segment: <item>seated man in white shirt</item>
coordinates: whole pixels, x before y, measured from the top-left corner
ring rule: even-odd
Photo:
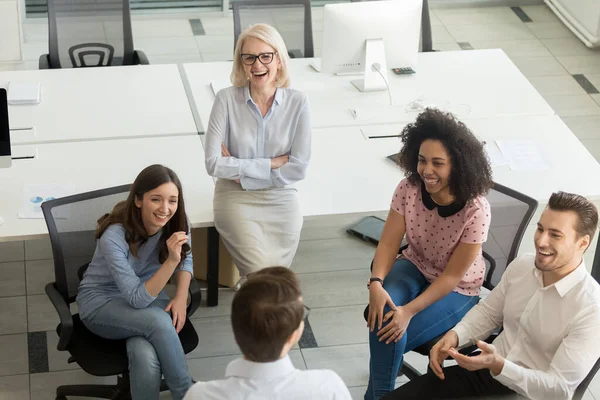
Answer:
[[[542,399],[569,399],[600,357],[598,334],[600,330],[600,287],[587,271],[582,257],[593,238],[598,221],[597,208],[582,196],[560,192],[553,194],[540,218],[534,238],[536,254],[519,257],[509,265],[497,287],[482,301],[468,312],[459,324],[445,335],[431,350],[430,366],[435,374],[427,374],[409,382],[383,398],[387,400],[396,399],[436,399],[498,397]],[[481,355],[465,356],[455,350],[475,343],[481,350]],[[491,345],[483,342],[493,331],[502,326],[502,331]],[[459,365],[441,369],[441,363],[450,355]]]
[[[309,308],[304,305],[299,282],[294,272],[284,267],[273,267],[263,269],[251,275],[246,283],[236,292],[232,305],[232,313],[231,317],[234,335],[244,357],[232,361],[227,367],[224,380],[197,383],[193,385],[183,400],[305,400],[320,399],[351,400],[350,393],[339,376],[331,370],[298,370],[293,366],[288,353],[298,342],[304,330],[304,320],[308,315]]]

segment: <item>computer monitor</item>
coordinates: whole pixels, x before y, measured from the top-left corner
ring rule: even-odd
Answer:
[[[9,123],[8,109],[7,92],[5,88],[0,88],[0,168],[6,168],[10,167],[12,163],[10,138]]]
[[[410,68],[416,71],[421,26],[422,0],[387,0],[332,4],[325,5],[323,19],[321,71],[332,73],[364,73],[364,79],[351,82],[361,91],[386,90],[387,68]]]

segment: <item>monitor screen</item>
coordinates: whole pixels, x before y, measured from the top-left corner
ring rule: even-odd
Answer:
[[[417,72],[417,58],[421,26],[422,0],[390,0],[327,4],[324,8],[323,17],[321,72],[329,73],[347,73],[364,71],[366,43],[368,39],[382,39],[385,55],[385,60],[388,68],[410,68]]]
[[[0,157],[6,156],[10,157],[11,153],[9,122],[8,109],[7,92],[4,88],[0,88]]]

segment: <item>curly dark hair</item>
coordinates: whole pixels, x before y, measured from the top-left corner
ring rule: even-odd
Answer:
[[[420,185],[422,180],[417,171],[419,149],[424,140],[437,140],[441,142],[450,156],[451,164],[451,171],[449,181],[449,188],[456,201],[465,203],[481,195],[486,194],[493,184],[491,167],[482,142],[478,140],[465,124],[457,120],[452,114],[441,111],[437,109],[428,108],[418,116],[416,121],[407,125],[400,135],[403,145],[398,155],[398,163],[405,172],[408,180],[412,183]]]

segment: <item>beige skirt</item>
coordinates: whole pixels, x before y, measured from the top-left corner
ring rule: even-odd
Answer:
[[[273,188],[265,190],[249,191],[243,190],[240,184],[230,180],[218,179],[215,188],[215,193],[213,203],[215,226],[242,276],[246,276],[263,268],[274,266],[290,267],[297,249],[303,222],[303,218],[300,209],[298,194],[296,188]]]

